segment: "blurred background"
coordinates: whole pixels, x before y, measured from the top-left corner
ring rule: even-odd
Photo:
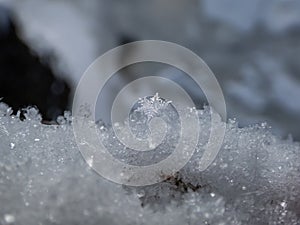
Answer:
[[[265,122],[272,126],[274,133],[286,137],[290,134],[296,140],[300,141],[300,0],[292,0],[156,0],[149,1],[135,0],[91,0],[87,1],[77,0],[0,0],[0,98],[15,110],[30,105],[36,105],[41,112],[45,121],[53,120],[71,107],[73,94],[81,76],[89,65],[99,56],[108,50],[121,44],[137,40],[154,39],[175,42],[192,50],[204,60],[215,74],[224,92],[229,118],[236,118],[241,126]],[[205,102],[205,96],[190,83],[181,72],[173,68],[146,63],[144,66],[136,65],[126,69],[107,87],[103,98],[109,103],[118,89],[125,83],[138,77],[139,73],[170,76],[187,89],[200,108]]]

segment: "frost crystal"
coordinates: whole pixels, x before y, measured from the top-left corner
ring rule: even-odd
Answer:
[[[161,110],[168,108],[166,107],[172,102],[170,101],[166,101],[163,99],[159,97],[158,93],[157,92],[154,96],[150,96],[148,97],[142,98],[139,100],[137,109],[134,111],[144,113],[149,119],[149,120],[154,117],[161,113]]]
[[[103,179],[90,168],[95,162],[92,158],[89,162],[90,166],[85,162],[80,153],[74,138],[70,114],[66,114],[59,119],[60,125],[44,125],[40,123],[40,118],[35,109],[28,108],[24,122],[15,116],[9,116],[5,113],[0,114],[0,224],[128,224],[132,225],[161,224],[179,225],[218,224],[300,224],[300,145],[289,140],[282,140],[272,135],[267,126],[256,126],[240,129],[234,119],[228,122],[223,146],[216,159],[206,171],[199,172],[197,165],[209,136],[210,120],[209,110],[205,109],[199,112],[201,131],[197,148],[190,162],[176,174],[160,174],[166,178],[164,182],[154,185],[143,187],[123,187]],[[116,148],[118,143],[108,138],[111,130],[100,125],[99,133],[111,148]],[[119,150],[120,158],[130,159],[129,152]],[[162,108],[151,105],[155,109],[148,112],[157,113]],[[190,128],[192,133],[195,125],[191,124]],[[172,148],[171,144],[166,144],[165,148]],[[120,130],[123,126],[119,124]]]

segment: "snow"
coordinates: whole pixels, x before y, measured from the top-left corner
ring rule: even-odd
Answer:
[[[229,120],[223,145],[215,161],[207,170],[200,172],[197,165],[203,153],[203,148],[209,136],[210,116],[208,108],[198,112],[201,131],[199,138],[199,143],[193,156],[187,165],[176,174],[164,174],[166,181],[154,185],[142,187],[133,187],[117,185],[106,180],[93,171],[80,154],[74,137],[70,112],[58,118],[60,125],[47,125],[41,124],[41,118],[35,108],[28,108],[25,115],[26,119],[21,121],[18,116],[12,116],[8,106],[1,103],[0,108],[0,224],[147,224],[276,224],[300,224],[300,145],[290,140],[282,140],[273,135],[267,124],[255,125],[244,128],[238,128],[238,123],[234,120]],[[96,124],[102,137],[110,136],[109,129],[100,124]],[[126,157],[128,153],[120,152]]]
[[[97,42],[97,38],[93,36],[93,32],[95,23],[91,23],[91,19],[89,15],[91,10],[86,7],[83,7],[81,3],[77,1],[37,1],[33,0],[17,1],[10,1],[2,0],[4,5],[12,9],[13,13],[17,15],[18,21],[21,27],[22,38],[28,42],[33,50],[41,55],[50,54],[54,54],[58,59],[53,62],[53,68],[60,73],[65,74],[72,74],[72,77],[65,77],[73,83],[70,84],[76,86],[76,85],[84,71],[89,65],[98,55],[96,44]],[[95,4],[91,1],[89,1],[89,7],[93,8]]]

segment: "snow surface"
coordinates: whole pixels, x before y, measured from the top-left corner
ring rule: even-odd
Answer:
[[[197,165],[202,154],[203,147],[209,136],[210,118],[209,110],[198,111],[201,129],[198,146],[191,160],[178,174],[166,175],[166,181],[155,185],[137,188],[121,186],[107,181],[94,172],[83,159],[79,151],[74,138],[72,124],[72,118],[69,112],[58,118],[59,125],[47,125],[41,124],[41,118],[36,109],[28,108],[25,115],[26,119],[21,121],[18,116],[12,116],[10,108],[1,102],[0,110],[0,224],[132,224],[170,224],[174,225],[215,224],[300,224],[300,145],[290,140],[282,140],[274,136],[266,124],[256,125],[245,128],[238,128],[238,123],[233,120],[228,120],[226,135],[222,148],[213,164],[205,172],[199,172]],[[98,124],[101,128],[99,134],[105,137],[109,134],[109,129],[103,127]]]

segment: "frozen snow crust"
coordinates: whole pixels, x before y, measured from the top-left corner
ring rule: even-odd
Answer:
[[[83,159],[75,141],[72,126],[72,119],[69,113],[57,119],[60,125],[43,125],[36,109],[30,108],[25,110],[25,120],[21,121],[19,115],[13,116],[9,107],[0,102],[0,224],[100,224],[104,225],[123,224],[133,225],[152,224],[188,225],[207,224],[300,224],[300,145],[290,140],[282,140],[271,134],[270,129],[266,124],[256,125],[241,129],[235,120],[229,120],[223,145],[214,163],[204,172],[197,171],[197,163],[202,154],[202,148],[209,135],[210,119],[209,109],[205,109],[199,112],[201,130],[198,146],[191,160],[181,171],[173,175],[161,175],[167,177],[164,182],[151,186],[135,188],[122,186],[109,182],[93,171]],[[97,125],[101,130],[100,135],[109,135],[109,129]]]

